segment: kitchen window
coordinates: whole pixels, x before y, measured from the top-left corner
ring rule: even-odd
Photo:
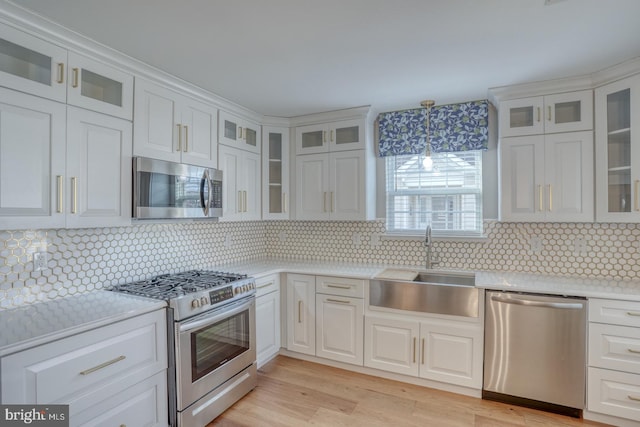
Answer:
[[[462,237],[480,237],[482,233],[482,150],[431,153],[432,164],[425,166],[423,154],[398,155],[386,157],[386,182],[387,232],[397,234],[422,234],[429,223],[434,233],[441,236]]]

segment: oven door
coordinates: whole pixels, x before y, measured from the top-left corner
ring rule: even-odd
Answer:
[[[211,391],[256,361],[255,326],[255,296],[249,297],[176,324],[175,329],[176,336],[177,406],[180,412],[205,394]]]

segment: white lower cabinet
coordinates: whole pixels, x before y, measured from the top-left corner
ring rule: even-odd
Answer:
[[[258,368],[278,354],[280,347],[280,281],[278,273],[264,277],[256,279],[256,334],[257,362]]]
[[[164,309],[132,318],[15,353],[1,358],[2,384],[2,404],[69,404],[70,426],[130,425],[166,426],[168,421],[166,386],[167,353],[166,316]],[[150,424],[144,420],[154,420]]]
[[[640,302],[598,299],[589,299],[589,333],[587,399],[587,409],[592,412],[609,416],[636,421],[640,420]],[[617,425],[625,424],[616,420],[610,420]]]
[[[363,318],[364,304],[362,299],[341,296],[316,294],[316,356],[361,366],[363,365]]]
[[[288,350],[310,355],[315,355],[316,351],[315,326],[315,276],[310,275],[292,274],[287,274],[287,318],[286,322],[287,328],[287,348]]]
[[[483,332],[481,324],[444,319],[417,320],[395,316],[365,316],[364,356],[364,365],[372,368],[478,389],[482,387],[482,366]]]

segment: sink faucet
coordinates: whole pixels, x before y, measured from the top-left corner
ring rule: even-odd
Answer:
[[[433,245],[432,236],[432,229],[430,224],[426,226],[425,237],[425,243],[426,253],[426,269],[431,269],[434,265],[438,265],[440,263],[434,255],[432,245]]]

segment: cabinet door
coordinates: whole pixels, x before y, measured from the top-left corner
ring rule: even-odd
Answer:
[[[261,147],[260,125],[242,119],[234,115],[221,110],[219,113],[219,142],[223,144],[257,153],[260,153]]]
[[[364,304],[362,299],[318,294],[316,298],[316,355],[333,360],[363,366],[363,316]]]
[[[296,352],[312,355],[316,354],[315,321],[315,277],[307,275],[289,274],[287,277],[287,349]]]
[[[544,215],[544,136],[528,136],[523,137],[503,138],[500,143],[501,199],[501,219],[505,221],[540,221]]]
[[[365,149],[364,125],[363,120],[355,120],[350,120],[330,123],[329,128],[329,151],[338,151],[360,149]]]
[[[588,130],[593,130],[593,90],[580,91],[544,96],[544,129],[545,133],[570,132]]]
[[[258,368],[275,356],[279,352],[280,346],[280,291],[275,291],[256,298],[256,340],[257,362]]]
[[[241,218],[243,197],[239,175],[242,159],[242,151],[223,145],[219,145],[219,169],[223,171],[223,211],[220,220],[224,221],[231,220],[237,220]]]
[[[329,202],[329,170],[328,155],[324,154],[308,155],[296,156],[296,178],[297,182],[296,195],[296,215],[297,219],[313,220],[324,219],[329,219],[330,215]]]
[[[593,136],[591,131],[584,132],[572,132],[549,135],[545,135],[545,177],[544,206],[547,221],[593,222],[594,216]]]
[[[191,164],[211,168],[216,168],[218,163],[217,158],[217,109],[209,105],[185,98],[180,108],[181,112],[180,131],[183,132],[179,136],[182,153],[181,158],[183,163]]]
[[[595,93],[596,115],[596,134],[595,138],[596,154],[596,217],[599,222],[640,222],[640,74],[596,89]]]
[[[59,47],[6,25],[0,25],[0,85],[20,91],[62,102],[66,102],[66,89],[65,70],[67,59],[67,51]]]
[[[257,220],[261,219],[261,190],[260,155],[255,153],[246,152],[242,152],[242,163],[241,167],[242,173],[242,209],[243,213],[242,220]]]
[[[500,103],[499,110],[500,138],[507,137],[541,134],[544,132],[543,107],[543,97],[532,97],[505,101]]]
[[[131,178],[132,127],[131,122],[78,108],[68,106],[67,129],[67,172],[68,190],[67,227],[77,227],[129,225],[131,216]]]
[[[69,52],[67,99],[69,104],[115,116],[128,120],[132,120],[133,108],[133,76],[113,68],[105,64],[93,60],[73,52]]]
[[[5,89],[0,89],[0,229],[41,228],[59,228],[65,225],[64,181],[65,175],[65,124],[66,107],[62,104],[26,94]]]
[[[305,154],[325,153],[329,151],[329,131],[326,124],[315,124],[317,125],[300,126],[296,128],[296,155]]]
[[[435,320],[428,322],[422,322],[420,326],[420,377],[429,379],[478,389],[482,388],[483,348],[483,331],[481,325],[475,324],[464,324],[460,322],[454,325],[451,321],[445,322]]]
[[[371,316],[365,316],[364,356],[364,366],[407,375],[418,376],[419,371],[418,356],[418,349],[419,323],[415,322]]]
[[[263,201],[263,219],[289,219],[289,166],[289,129],[277,127],[263,127],[262,169]]]
[[[365,152],[361,150],[349,151],[329,154],[329,168],[330,172],[329,185],[329,208],[331,219],[340,220],[365,220]]]
[[[179,134],[178,124],[180,120],[178,106],[179,95],[175,92],[141,79],[137,78],[135,86],[134,123],[134,145],[133,149],[134,155],[148,157],[168,161],[181,162],[181,152],[178,148],[177,141]]]
[[[242,132],[242,141],[243,143],[242,148],[251,152],[255,153],[260,154],[261,150],[261,137],[260,126],[259,124],[247,121],[243,121],[244,126]]]

